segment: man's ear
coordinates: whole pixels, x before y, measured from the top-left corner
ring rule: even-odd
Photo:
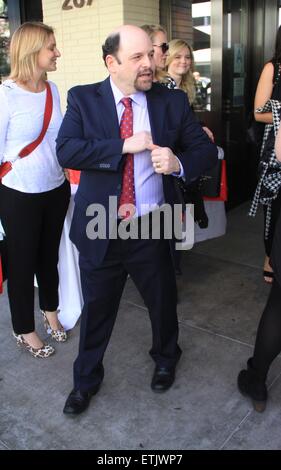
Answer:
[[[105,59],[106,65],[109,71],[109,72],[114,73],[116,70],[117,65],[117,61],[115,57],[112,55],[107,55]]]

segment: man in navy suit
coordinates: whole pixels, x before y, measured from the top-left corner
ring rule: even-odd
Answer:
[[[165,203],[173,206],[177,201],[174,180],[176,176],[183,176],[190,182],[216,163],[217,151],[193,116],[185,93],[179,90],[171,91],[153,82],[154,64],[152,43],[146,33],[136,26],[124,25],[110,35],[103,46],[103,57],[110,76],[101,83],[74,87],[69,91],[67,110],[57,140],[57,156],[62,167],[81,170],[80,184],[75,197],[75,207],[70,234],[71,239],[79,250],[79,261],[84,302],[81,323],[79,353],[74,365],[74,387],[65,404],[64,414],[77,415],[86,409],[92,396],[98,391],[104,375],[103,358],[112,331],[128,272],[140,292],[148,309],[152,327],[152,346],[150,353],[155,363],[151,385],[153,392],[167,391],[174,382],[176,365],[182,353],[178,345],[178,324],[176,308],[176,284],[169,242],[164,235],[164,225],[160,222],[160,236],[156,239],[152,237],[151,207],[160,207]],[[133,158],[133,188],[135,200],[134,210],[130,214],[129,223],[149,219],[149,236],[125,239],[118,233],[117,237],[111,236],[113,224],[119,229],[122,224],[127,223],[122,206],[117,212],[112,209],[110,197],[120,202],[124,173],[130,154]],[[124,97],[129,99],[133,116],[132,135],[126,138],[120,138],[120,124],[124,110]],[[106,232],[96,238],[89,223],[96,210],[92,207],[103,207],[106,215]]]

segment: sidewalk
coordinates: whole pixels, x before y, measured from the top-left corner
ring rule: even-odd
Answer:
[[[250,403],[239,394],[236,385],[237,375],[252,352],[257,325],[269,291],[262,278],[262,213],[255,219],[247,217],[248,203],[231,211],[228,216],[227,236],[198,244],[192,251],[184,253],[184,275],[179,279],[180,299],[179,310],[180,330],[180,344],[183,350],[174,386],[164,394],[156,394],[151,391],[150,384],[154,366],[148,352],[151,342],[151,333],[148,314],[138,293],[129,279],[124,293],[118,318],[105,358],[105,378],[99,394],[92,399],[89,409],[83,414],[74,419],[64,416],[62,412],[65,400],[72,387],[72,363],[77,354],[79,326],[74,329],[68,342],[64,344],[56,344],[56,354],[47,360],[34,359],[24,351],[18,349],[12,336],[9,310],[6,293],[0,297],[0,388],[1,398],[0,421],[0,449],[88,449],[121,450],[146,449],[171,450],[194,449],[281,449],[281,360],[276,359],[269,376],[269,403],[263,415],[254,412]],[[42,337],[46,337],[37,306],[37,328]]]

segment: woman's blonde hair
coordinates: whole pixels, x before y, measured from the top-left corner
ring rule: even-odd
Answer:
[[[11,69],[10,78],[14,80],[18,80],[22,82],[27,82],[34,74],[36,69],[38,56],[39,52],[46,42],[51,34],[55,34],[53,28],[40,22],[26,22],[21,25],[14,33],[11,39],[10,48],[10,53]]]
[[[169,42],[169,54],[166,61],[166,70],[168,70],[169,66],[174,59],[177,54],[184,48],[188,48],[191,58],[191,64],[189,70],[182,76],[179,88],[186,92],[188,96],[189,100],[191,104],[195,101],[196,91],[195,84],[195,80],[193,75],[194,69],[194,56],[192,47],[184,40],[180,39],[175,39]]]
[[[153,43],[155,38],[155,37],[158,32],[163,32],[166,36],[167,34],[167,32],[163,26],[154,24],[150,25],[146,24],[144,25],[142,25],[141,28],[142,29],[146,32],[152,41]]]
[[[167,32],[165,28],[161,25],[157,24],[152,24],[150,25],[146,24],[141,26],[141,30],[142,28],[148,35],[153,43],[154,43],[155,37],[158,32],[162,32],[163,33],[167,36]],[[157,67],[156,66],[155,75],[155,80],[160,81],[162,81],[163,76],[166,75],[163,71],[163,70]]]

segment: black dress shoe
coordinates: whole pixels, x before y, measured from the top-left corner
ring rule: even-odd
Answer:
[[[152,379],[151,386],[152,390],[159,393],[164,392],[169,389],[172,385],[175,379],[175,367],[171,368],[156,366],[154,372]]]
[[[94,395],[98,392],[99,386],[93,391],[89,392],[81,392],[83,391],[73,389],[67,399],[64,407],[63,412],[65,414],[72,415],[76,415],[81,413],[86,410],[88,406],[93,395]]]

